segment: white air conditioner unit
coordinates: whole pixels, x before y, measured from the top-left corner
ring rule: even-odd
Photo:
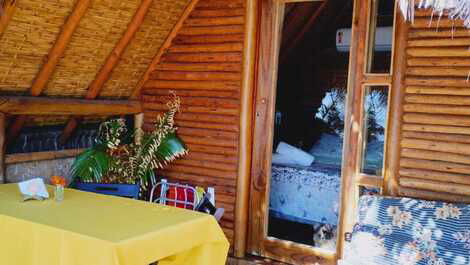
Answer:
[[[378,27],[376,30],[375,46],[374,51],[391,51],[393,35],[393,27]],[[345,28],[341,29],[338,29],[336,35],[336,47],[339,52],[349,52],[351,43],[351,35],[352,31],[351,28]]]

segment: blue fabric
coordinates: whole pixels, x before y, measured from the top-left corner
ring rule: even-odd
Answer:
[[[362,196],[359,203],[357,223],[354,228],[351,241],[346,244],[345,261],[349,264],[366,265],[370,264],[385,265],[470,265],[470,206],[465,204],[454,204],[405,198],[395,198],[375,196]]]

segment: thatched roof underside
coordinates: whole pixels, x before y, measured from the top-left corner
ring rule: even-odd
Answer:
[[[47,84],[42,91],[41,96],[66,97],[84,97],[90,85],[115,46],[126,30],[142,0],[92,0],[91,4],[80,21],[72,37]],[[56,40],[65,22],[79,0],[16,0],[16,10],[4,33],[0,37],[0,95],[30,95],[30,89]],[[153,1],[140,27],[124,52],[118,63],[98,94],[98,98],[123,99],[128,98],[138,82],[144,74],[153,58],[182,14],[190,0],[159,0]],[[33,124],[49,124],[65,123],[70,117],[34,117]],[[27,124],[32,125],[31,120]]]

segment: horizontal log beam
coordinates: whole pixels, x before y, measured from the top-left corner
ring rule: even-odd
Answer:
[[[8,164],[22,163],[26,162],[39,161],[50,160],[64,158],[75,157],[81,153],[86,149],[68,149],[70,150],[50,151],[40,152],[28,153],[24,153],[12,154],[6,155],[5,159],[5,163]]]
[[[0,112],[7,113],[13,115],[75,115],[79,116],[100,115],[110,115],[133,114],[142,112],[141,104],[137,101],[105,100],[68,99],[62,98],[21,97],[5,96],[0,96]]]

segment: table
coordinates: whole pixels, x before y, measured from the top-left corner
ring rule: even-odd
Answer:
[[[64,202],[55,202],[54,200],[21,202],[22,198],[16,184],[2,184],[0,190],[0,264],[43,265],[145,265],[158,260],[160,265],[188,264],[193,265],[225,265],[229,244],[218,224],[212,216],[192,211],[140,201],[79,191],[66,188]],[[48,187],[52,196],[52,187]]]

